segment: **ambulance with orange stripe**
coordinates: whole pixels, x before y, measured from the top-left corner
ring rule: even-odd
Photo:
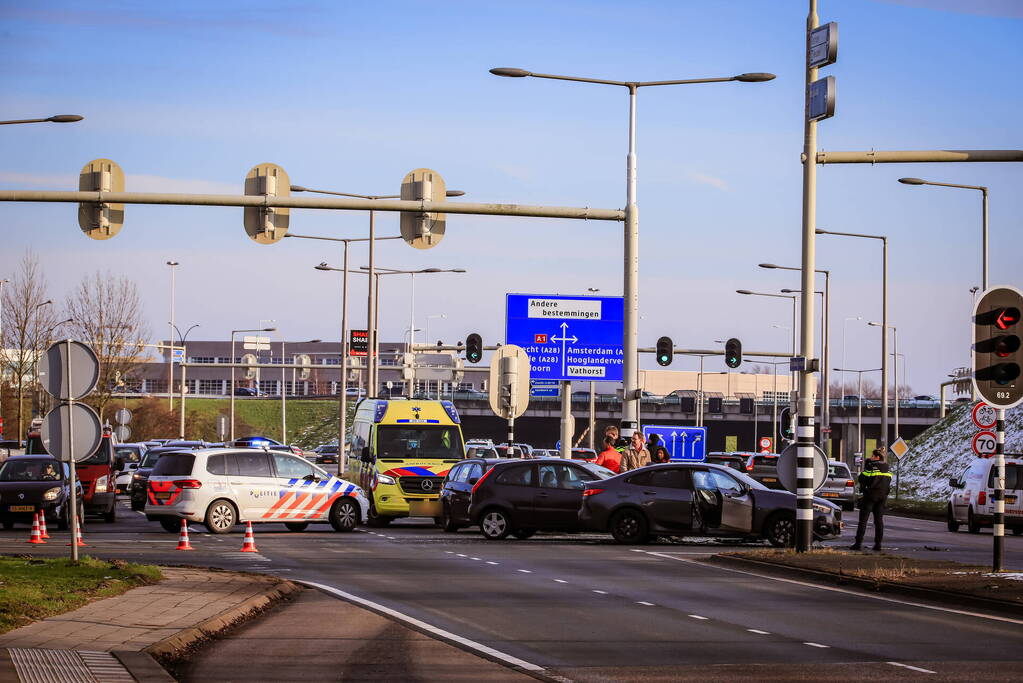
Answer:
[[[164,453],[157,461],[148,480],[144,512],[148,519],[160,522],[166,531],[178,533],[181,518],[203,523],[212,534],[228,533],[239,522],[281,522],[291,531],[303,531],[310,523],[327,522],[337,531],[350,531],[366,520],[370,503],[359,486],[330,474],[294,454],[260,448],[187,450]]]
[[[459,416],[452,401],[442,401],[394,399],[365,399],[358,404],[352,430],[351,454],[346,465],[345,476],[367,491],[370,502],[368,521],[369,526],[386,526],[396,517],[432,517],[439,525],[442,513],[439,495],[444,478],[450,468],[465,457]]]

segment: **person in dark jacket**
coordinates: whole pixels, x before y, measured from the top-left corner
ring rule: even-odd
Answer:
[[[873,550],[880,550],[884,531],[884,506],[889,493],[892,477],[889,466],[884,460],[884,451],[880,449],[875,449],[863,472],[858,477],[862,497],[860,503],[858,525],[854,544],[849,549],[854,550],[861,550],[862,543],[866,530],[866,526],[869,518],[872,514],[875,529]]]
[[[670,462],[670,456],[667,450],[664,446],[659,445],[650,450],[651,456],[651,464],[661,464]]]

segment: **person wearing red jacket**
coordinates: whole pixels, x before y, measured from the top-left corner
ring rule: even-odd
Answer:
[[[605,436],[604,441],[604,449],[597,457],[595,464],[605,467],[615,473],[619,473],[622,454],[615,447],[615,439],[611,436]]]

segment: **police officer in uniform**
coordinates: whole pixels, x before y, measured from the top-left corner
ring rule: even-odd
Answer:
[[[858,480],[862,496],[860,501],[858,525],[854,544],[850,546],[850,550],[860,550],[865,533],[868,519],[872,514],[875,529],[873,550],[880,551],[884,529],[884,506],[889,493],[892,477],[889,466],[884,460],[884,451],[880,449],[874,449],[864,471],[860,473]]]

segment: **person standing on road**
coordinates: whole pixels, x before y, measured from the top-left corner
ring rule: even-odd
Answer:
[[[854,550],[861,550],[863,540],[866,530],[867,521],[872,514],[875,529],[873,550],[880,550],[884,531],[884,506],[889,493],[892,476],[888,465],[884,460],[884,451],[880,449],[874,449],[864,471],[860,473],[858,480],[862,496],[860,503],[858,525],[854,544],[849,549]]]
[[[624,439],[620,437],[619,427],[616,425],[608,425],[604,431],[605,438],[609,437],[613,440],[614,448],[622,455],[628,448],[628,442]]]
[[[646,449],[642,433],[637,429],[632,435],[630,448],[623,454],[620,467],[620,472],[625,472],[651,464],[650,452]]]
[[[608,469],[617,474],[620,470],[622,454],[615,448],[615,439],[609,436],[605,436],[603,445],[604,449],[598,456],[595,463]]]

